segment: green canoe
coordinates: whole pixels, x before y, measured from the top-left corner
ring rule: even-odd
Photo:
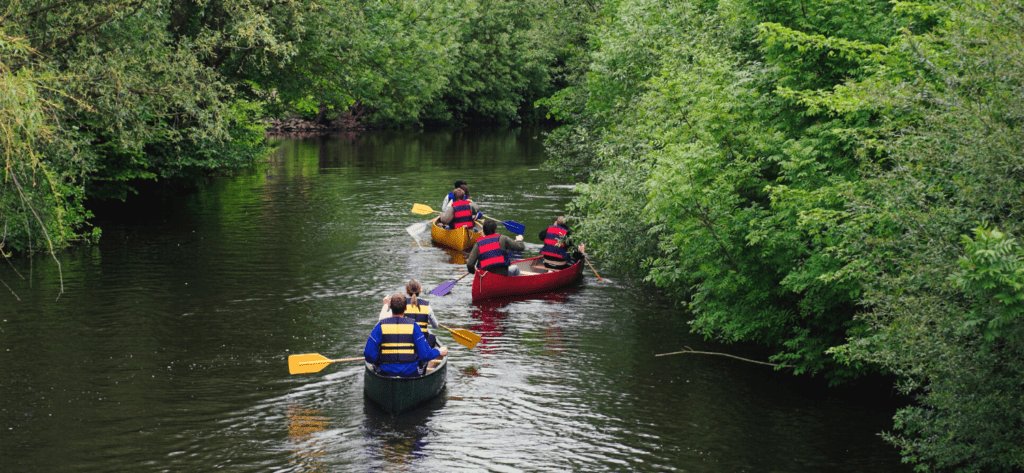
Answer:
[[[379,405],[386,411],[392,414],[397,414],[410,409],[438,395],[446,383],[447,357],[444,357],[438,366],[423,376],[413,378],[393,377],[383,376],[375,372],[373,365],[369,363],[365,363],[364,386],[365,396]]]

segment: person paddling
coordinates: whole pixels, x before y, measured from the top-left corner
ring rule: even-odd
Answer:
[[[464,199],[465,191],[457,188],[454,192],[455,199],[447,210],[443,210],[438,220],[439,223],[450,226],[452,228],[468,228],[472,229],[476,220],[482,217],[477,206],[469,200]]]
[[[375,367],[376,371],[385,376],[416,377],[422,375],[427,364],[433,359],[448,355],[447,347],[431,348],[418,324],[404,315],[407,303],[405,294],[397,293],[390,297],[388,301],[392,316],[378,322],[370,334],[364,349],[364,359]]]
[[[431,306],[427,300],[418,298],[422,290],[422,285],[415,279],[408,282],[406,286],[407,302],[405,313],[405,317],[409,318],[416,322],[420,327],[426,338],[431,348],[437,348],[437,339],[435,334],[431,333],[430,327],[437,328],[439,325]],[[383,320],[393,316],[392,312],[389,305],[391,296],[383,298],[384,305],[379,316],[379,320]]]
[[[571,232],[564,220],[564,216],[559,216],[553,224],[539,233],[539,237],[544,245],[541,249],[541,255],[543,256],[544,268],[551,270],[560,270],[568,267],[585,256],[585,245],[581,244],[577,245],[577,250],[570,255],[567,250],[570,246],[569,239]]]
[[[469,193],[467,184],[461,180],[457,180],[454,184],[454,189],[462,189],[464,193],[464,199],[472,201]],[[441,209],[442,212],[446,210],[456,199],[453,191],[446,195],[442,202]]]
[[[483,228],[484,236],[478,239],[467,260],[467,270],[474,274],[477,268],[500,275],[511,276],[518,276],[520,271],[518,266],[510,266],[511,260],[508,251],[522,251],[526,248],[522,235],[517,235],[514,241],[510,238],[496,233],[497,223],[489,220],[484,223]]]

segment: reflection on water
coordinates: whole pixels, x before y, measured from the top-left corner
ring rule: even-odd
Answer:
[[[497,306],[491,306],[487,307],[475,307],[472,311],[471,318],[477,322],[467,327],[472,331],[481,336],[481,340],[478,344],[476,348],[479,352],[486,354],[493,353],[496,345],[495,341],[500,339],[505,333],[506,329],[503,322],[509,315],[505,312],[501,311]]]
[[[564,213],[573,190],[538,168],[545,158],[535,130],[473,132],[370,133],[354,139],[285,140],[268,162],[248,174],[215,180],[210,188],[189,197],[123,203],[112,209],[95,208],[105,237],[97,244],[60,253],[65,289],[61,298],[57,266],[45,255],[0,266],[0,279],[11,286],[0,294],[0,471],[90,472],[117,471],[655,471],[892,472],[908,470],[875,433],[890,428],[894,404],[885,383],[855,391],[721,357],[653,357],[685,346],[763,360],[760,347],[717,345],[689,333],[689,317],[674,303],[601,268],[599,258],[590,258],[606,281],[585,272],[582,281],[555,292],[473,303],[468,276],[443,297],[428,297],[440,323],[477,332],[483,339],[472,351],[454,342],[446,330],[437,334],[451,350],[446,390],[425,405],[395,418],[364,399],[362,363],[335,363],[314,374],[288,375],[287,356],[299,353],[322,353],[334,358],[358,357],[377,319],[381,297],[401,291],[411,278],[432,289],[464,274],[465,254],[417,243],[405,229],[425,220],[409,210],[413,202],[439,203],[456,179],[466,180],[483,211],[539,230]],[[527,231],[525,257],[535,256],[541,246],[535,231]]]
[[[391,415],[369,400],[365,398],[364,409],[366,420],[364,427],[366,436],[371,441],[370,456],[383,464],[386,471],[412,471],[417,469],[416,460],[422,458],[426,453],[430,437],[437,435],[429,427],[433,416],[445,406],[446,390],[442,390],[439,395],[420,406],[397,416]]]
[[[296,458],[296,465],[301,466],[304,471],[331,471],[321,458],[325,455],[322,444],[325,440],[314,438],[314,435],[326,431],[329,427],[329,418],[322,412],[316,409],[302,408],[293,405],[287,409],[287,424],[288,436],[293,446],[293,452]]]
[[[446,263],[456,265],[465,266],[469,253],[438,245],[439,244],[434,243],[434,247],[443,251],[447,256]]]

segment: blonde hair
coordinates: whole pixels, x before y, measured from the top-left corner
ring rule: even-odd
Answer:
[[[412,297],[408,303],[410,305],[415,305],[418,310],[420,306],[418,300],[418,296],[422,289],[422,285],[415,279],[406,284],[406,292]]]

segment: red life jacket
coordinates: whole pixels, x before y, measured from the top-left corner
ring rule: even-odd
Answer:
[[[453,202],[452,205],[454,213],[452,223],[453,228],[473,227],[473,215],[471,205],[467,200],[460,200],[462,201]]]
[[[547,229],[544,241],[544,245],[541,249],[541,254],[547,258],[562,261],[568,261],[569,255],[565,249],[562,241],[566,236],[568,232],[567,228],[554,225]]]
[[[494,268],[501,267],[509,267],[509,259],[507,253],[501,249],[500,242],[500,235],[496,233],[494,234],[482,237],[477,240],[478,250],[478,254],[477,267],[492,272]]]

